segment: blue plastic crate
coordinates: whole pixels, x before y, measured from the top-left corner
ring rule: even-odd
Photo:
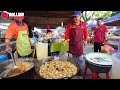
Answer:
[[[0,54],[0,62],[7,60],[8,60],[8,53],[3,53],[5,54]]]

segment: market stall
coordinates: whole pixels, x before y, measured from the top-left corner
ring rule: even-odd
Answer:
[[[0,68],[0,77],[3,78],[9,78],[32,79],[72,79],[73,77],[78,75],[79,77],[82,76],[80,72],[81,72],[80,67],[81,67],[76,60],[77,59],[70,58],[67,52],[69,51],[69,44],[68,42],[65,46],[63,42],[64,38],[64,35],[59,36],[60,33],[64,33],[65,30],[62,31],[62,29],[66,29],[63,27],[69,22],[70,18],[69,18],[73,12],[74,11],[50,11],[32,12],[26,11],[25,14],[25,21],[28,25],[32,25],[40,30],[41,30],[38,34],[39,37],[41,34],[40,40],[37,39],[34,43],[34,50],[32,51],[35,51],[34,55],[36,56],[31,58],[27,57],[28,58],[24,57],[19,58],[19,56],[15,61],[14,59],[14,58],[4,61],[0,62],[0,66],[2,66],[2,68]],[[111,68],[111,60],[108,54],[92,54],[92,57],[90,55],[91,55],[90,53],[86,53],[86,55],[85,59],[87,63],[85,64],[89,66],[91,64],[91,65],[89,68],[95,69],[97,67],[97,73],[107,73],[107,76]],[[48,26],[50,25],[49,29],[54,29],[55,33],[52,33],[54,37],[50,38],[47,37],[47,33],[46,32],[42,33],[42,31],[42,29],[44,29],[48,30]],[[21,70],[13,71],[13,74],[15,73],[16,74],[12,76],[14,77],[10,77],[10,73],[12,72],[9,68],[13,68],[13,64],[14,66],[15,64],[21,67],[22,67],[22,72]],[[59,52],[58,56],[51,54],[51,56],[48,56],[49,51],[50,53]],[[90,61],[89,58],[96,58],[95,56],[101,56],[96,60]],[[84,48],[86,48],[87,51],[92,52],[92,51],[87,48],[87,44]],[[27,68],[29,65],[24,64],[28,61],[31,67]],[[59,28],[55,28],[59,26],[62,26]],[[49,42],[51,43],[48,43],[50,39],[53,39]],[[58,31],[58,33],[56,29],[60,29]],[[89,55],[90,56],[88,58],[87,55]],[[105,59],[104,61],[104,57],[108,59]],[[61,24],[61,22],[63,22],[62,25]],[[97,65],[99,64],[99,68]],[[104,72],[102,71],[107,70]],[[93,25],[96,26],[96,24]],[[50,47],[50,52],[49,50]],[[14,60],[15,62],[13,63]],[[108,76],[107,79],[109,78]],[[62,55],[61,53],[62,51]]]
[[[103,20],[104,24],[108,26],[120,26],[120,13],[117,14],[107,19]],[[114,47],[114,48],[118,48],[118,42],[120,39],[120,35],[119,35],[120,30],[112,30],[119,34],[116,35],[117,36],[113,35],[109,36],[108,39],[108,43]]]

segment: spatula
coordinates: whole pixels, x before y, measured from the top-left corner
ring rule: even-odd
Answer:
[[[18,68],[18,66],[17,66],[15,61],[13,55],[12,51],[8,52],[10,53],[14,66],[14,68]]]

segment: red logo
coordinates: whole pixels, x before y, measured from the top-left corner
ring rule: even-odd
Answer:
[[[24,13],[20,12],[10,12],[4,11],[1,13],[1,17],[4,19],[8,19],[6,18],[13,19],[24,19]]]
[[[3,19],[7,19],[8,17],[8,12],[7,11],[3,11],[1,14],[1,16]]]

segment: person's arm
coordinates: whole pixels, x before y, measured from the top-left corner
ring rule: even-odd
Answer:
[[[8,27],[8,31],[6,33],[5,37],[6,49],[7,52],[12,51],[12,48],[9,46],[10,40],[12,37],[14,32],[12,31],[14,31],[12,27],[10,27],[12,26]]]
[[[65,36],[65,45],[67,43],[70,35],[69,36],[70,32],[70,25],[68,25],[66,29]]]
[[[70,29],[70,25],[68,25],[66,29],[65,36],[65,40],[68,40],[69,39]]]
[[[86,46],[88,38],[88,33],[87,28],[85,23],[84,25],[84,29],[83,33],[84,39],[84,43]]]
[[[105,26],[105,41],[107,41],[107,37],[108,31],[107,26]]]
[[[25,23],[24,22],[25,26],[26,31],[27,29],[27,33],[29,36],[29,29],[31,29],[27,27],[29,26]]]
[[[107,41],[107,36],[108,32],[105,32],[105,41]]]

